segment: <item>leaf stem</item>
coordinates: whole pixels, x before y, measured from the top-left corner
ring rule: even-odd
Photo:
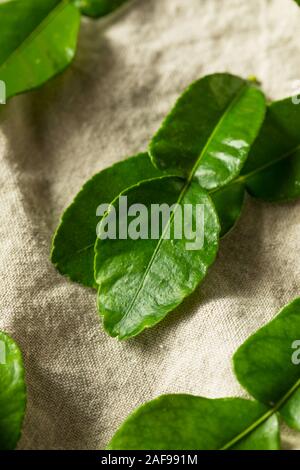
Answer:
[[[269,410],[250,426],[241,433],[226,444],[219,450],[228,450],[245,437],[253,431],[274,414],[278,412],[280,409],[287,401],[295,391],[299,388],[300,384],[300,378],[289,391],[285,394],[281,400],[280,400]]]

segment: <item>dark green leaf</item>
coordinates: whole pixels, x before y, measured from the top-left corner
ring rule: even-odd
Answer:
[[[243,183],[236,182],[230,184],[210,193],[212,199],[219,217],[221,227],[221,231],[220,236],[222,237],[230,231],[240,217],[243,205],[245,193],[245,187]]]
[[[265,100],[263,94],[249,82],[228,74],[215,74],[203,78],[191,85],[179,99],[171,112],[167,117],[159,130],[150,143],[149,150],[150,155],[154,162],[159,168],[177,171],[179,175],[198,182],[200,186],[209,190],[216,189],[228,183],[238,175],[248,155],[251,146],[257,136],[265,115]]]
[[[24,416],[26,403],[26,389],[24,379],[24,370],[22,356],[19,349],[12,339],[2,332],[0,332],[0,450],[5,450],[14,449],[20,437],[22,424]]]
[[[283,309],[276,318],[248,339],[239,349],[234,356],[234,365],[237,378],[250,394],[260,401],[272,407],[274,411],[278,411],[286,421],[288,425],[300,431],[300,368],[299,361],[292,359],[297,352],[294,348],[295,342],[299,341],[298,352],[300,348],[300,299],[297,299]]]
[[[176,210],[167,219],[158,239],[151,237],[147,239],[120,239],[118,232],[115,239],[96,240],[95,279],[99,286],[98,301],[99,312],[104,316],[104,326],[108,333],[122,340],[136,335],[146,328],[154,325],[160,321],[188,295],[193,292],[199,283],[205,276],[208,268],[214,261],[218,248],[219,224],[215,209],[208,194],[195,182],[188,184],[182,179],[173,177],[164,177],[145,182],[126,191],[121,195],[127,197],[128,208],[137,203],[146,205],[148,220],[143,222],[151,226],[151,204],[166,204],[170,207],[177,203],[181,208],[186,204],[190,204],[193,208],[198,204],[204,205],[204,242],[203,247],[191,250],[187,249],[188,240],[184,236],[180,239],[175,239],[173,230]],[[119,198],[112,204],[115,209],[118,223],[126,225],[126,219],[119,214]],[[170,239],[166,239],[163,235],[168,227],[170,231]],[[109,213],[101,223],[105,225],[109,217]],[[195,211],[193,211],[193,223],[195,227]]]
[[[94,246],[96,239],[96,227],[101,218],[96,216],[96,209],[100,204],[109,203],[115,199],[119,194],[127,188],[145,179],[149,179],[162,174],[160,171],[154,168],[147,154],[144,153],[118,163],[108,168],[97,174],[85,184],[73,202],[64,213],[60,224],[54,237],[51,258],[52,261],[60,272],[67,275],[73,280],[90,287],[95,287],[94,274]]]
[[[247,161],[242,171],[240,181],[245,182],[247,189],[252,196],[265,200],[276,202],[292,200],[300,197],[300,104],[294,104],[291,97],[281,101],[275,102],[269,106],[264,124],[257,140],[252,148]]]
[[[267,407],[257,402],[234,398],[219,399],[215,400],[187,395],[167,395],[154,400],[139,408],[128,418],[117,432],[109,444],[108,449],[114,450],[214,450],[227,448],[235,450],[260,450],[264,449],[269,450],[279,449],[279,432],[277,416],[273,415],[259,425],[260,420],[268,411]]]
[[[111,13],[117,9],[128,0],[73,0],[75,4],[79,7],[81,11],[84,15],[89,16],[95,18],[101,17],[107,15]]]
[[[239,172],[257,135],[265,114],[265,101],[262,93],[246,81],[228,74],[216,74],[205,78],[193,84],[181,97],[150,144],[150,155],[160,168],[178,173],[184,178],[185,182],[173,179],[158,180],[140,185],[126,193],[131,204],[140,203],[144,204],[150,209],[151,204],[174,204],[179,203],[182,207],[187,201],[194,205],[205,202],[207,218],[205,226],[205,243],[203,249],[188,252],[185,248],[186,240],[155,240],[98,240],[96,244],[95,279],[99,286],[98,305],[100,313],[104,316],[104,324],[108,333],[121,339],[131,337],[160,321],[196,288],[205,275],[216,254],[219,228],[210,198],[200,188],[217,189],[233,179]],[[236,208],[233,212],[223,217],[227,229],[236,213]],[[219,206],[224,207],[223,201],[218,199]],[[167,225],[172,226],[172,215]]]
[[[80,21],[80,15],[77,8],[65,0],[16,0],[0,4],[0,37],[1,41],[0,58],[0,80],[5,81],[7,98],[17,94],[37,87],[60,72],[70,63],[74,56],[76,48],[77,37]]]
[[[173,449],[247,449],[251,450],[264,449],[279,449],[279,432],[277,414],[281,415],[289,426],[300,431],[300,297],[282,309],[275,319],[259,330],[246,341],[234,355],[234,369],[240,383],[257,401],[250,401],[239,399],[222,399],[214,400],[184,395],[163,396],[139,408],[127,419],[112,439],[108,449],[162,449],[166,450]]]
[[[229,231],[239,217],[241,211],[243,198],[243,186],[253,197],[272,202],[281,202],[293,200],[300,197],[300,104],[294,104],[292,97],[284,100],[272,103],[267,110],[266,118],[258,137],[251,149],[245,165],[241,173],[233,182],[224,187],[210,193],[213,200],[216,205],[222,228],[221,236]]]

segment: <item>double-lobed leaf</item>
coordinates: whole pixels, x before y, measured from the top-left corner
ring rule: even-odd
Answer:
[[[164,240],[162,234],[158,240],[97,240],[95,247],[95,279],[99,287],[98,294],[98,305],[100,314],[104,316],[104,324],[110,335],[123,339],[132,337],[161,320],[193,291],[204,277],[216,256],[219,228],[216,213],[213,217],[213,205],[206,190],[219,188],[234,179],[239,172],[260,129],[265,113],[265,100],[263,94],[249,82],[228,74],[215,74],[203,78],[191,85],[178,101],[151,142],[148,150],[153,162],[162,170],[174,173],[181,176],[183,183],[173,193],[170,200],[169,195],[168,180],[145,182],[126,193],[132,204],[143,203],[150,209],[151,205],[167,203],[183,205],[188,204],[204,204],[207,217],[204,222],[204,247],[188,254],[185,245],[186,241]],[[167,224],[172,225],[172,214]]]
[[[15,342],[7,335],[0,331],[0,450],[7,450],[14,449],[20,437],[23,420],[25,412],[26,402],[26,391],[23,362],[21,353]]]
[[[218,244],[219,228],[217,217],[207,190],[213,194],[223,232],[239,214],[227,202],[243,198],[244,190],[238,183],[235,191],[226,191],[228,184],[238,176],[262,124],[265,113],[265,102],[263,94],[251,83],[229,74],[216,74],[205,77],[191,85],[178,101],[151,142],[149,148],[151,159],[159,167],[156,171],[150,164],[146,154],[123,162],[98,174],[88,182],[65,213],[54,239],[52,254],[52,261],[62,273],[88,286],[98,286],[98,305],[106,330],[113,336],[124,339],[134,336],[144,329],[160,321],[197,287],[215,258]],[[206,218],[205,223],[204,246],[194,252],[187,253],[185,240],[163,240],[162,233],[158,239],[138,240],[97,240],[95,247],[95,281],[92,275],[93,247],[96,237],[97,220],[95,212],[98,205],[114,201],[117,206],[119,194],[129,198],[132,204],[142,203],[150,210],[152,204],[166,204],[184,206],[187,202],[193,205],[204,203]],[[167,225],[171,232],[174,214],[171,212]],[[218,202],[215,194],[218,188],[224,188]],[[178,176],[171,178],[161,178],[164,173]]]
[[[219,449],[248,450],[274,450],[280,448],[279,426],[278,417],[282,417],[289,426],[300,432],[300,299],[297,299],[282,309],[275,319],[252,335],[236,352],[233,359],[235,374],[240,383],[257,401],[236,398],[210,399],[188,395],[169,395],[160,397],[142,406],[130,415],[111,440],[108,449],[123,450],[149,449],[180,450],[215,450]],[[298,352],[294,349],[298,344]]]
[[[84,15],[89,16],[93,18],[97,18],[108,15],[113,12],[129,0],[73,0],[74,2],[79,8]]]
[[[182,267],[178,268],[179,247],[185,251],[178,241],[170,240],[98,240],[95,246],[95,280],[93,275],[94,251],[97,220],[95,212],[98,205],[115,199],[114,205],[118,205],[118,196],[128,196],[133,204],[143,201],[148,208],[154,203],[165,203],[164,186],[167,181],[166,191],[169,198],[169,185],[176,180],[161,178],[165,174],[176,174],[185,182],[179,192],[174,191],[170,202],[184,204],[189,198],[189,192],[196,194],[195,187],[207,190],[205,207],[211,207],[210,195],[216,209],[221,226],[221,236],[226,235],[240,215],[246,191],[256,198],[277,202],[294,199],[300,197],[300,171],[299,160],[300,128],[300,106],[295,105],[291,98],[273,103],[268,108],[259,136],[254,140],[264,114],[264,100],[260,92],[249,83],[228,74],[216,74],[195,82],[178,101],[149,146],[152,160],[160,169],[155,169],[150,163],[147,154],[128,159],[98,174],[87,183],[64,215],[54,240],[52,260],[62,273],[86,285],[98,288],[98,305],[106,329],[113,337],[126,338],[136,335],[146,327],[154,325],[191,293],[203,278],[215,256],[208,257],[209,261],[204,267],[200,264],[195,276],[193,258],[199,255],[189,253],[189,262],[182,256]],[[208,235],[215,248],[218,228],[214,223],[214,229],[208,227]],[[172,248],[164,260],[164,250],[168,245]],[[202,199],[197,194],[193,200],[193,205]]]

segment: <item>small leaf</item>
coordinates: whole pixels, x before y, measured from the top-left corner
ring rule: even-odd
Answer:
[[[0,332],[0,450],[7,450],[14,449],[20,437],[25,410],[26,402],[26,389],[24,379],[24,370],[21,352],[16,344],[12,339],[2,332]]]
[[[95,287],[94,274],[94,246],[96,239],[96,227],[101,219],[96,216],[96,210],[99,205],[105,203],[109,204],[125,189],[145,179],[149,179],[163,174],[152,166],[148,154],[143,153],[120,162],[98,173],[85,184],[72,203],[63,214],[61,222],[54,236],[51,257],[52,262],[62,274],[66,274],[71,280],[79,282],[90,287]]]
[[[253,335],[241,346],[234,356],[234,365],[236,376],[243,387],[254,397],[280,413],[290,427],[300,430],[300,365],[292,361],[294,352],[293,343],[300,340],[300,299],[297,299],[282,309],[276,318]]]
[[[152,228],[151,217],[151,206],[163,204],[170,208],[176,203],[181,208],[188,204],[195,208],[197,203],[204,206],[204,245],[190,250],[186,246],[190,242],[183,233],[181,239],[174,239],[174,227],[175,213],[179,213],[179,209],[169,214],[157,240],[151,236],[146,239],[134,239],[130,236],[123,240],[117,232],[116,239],[98,239],[95,246],[95,279],[99,287],[98,294],[98,309],[104,317],[104,327],[109,334],[120,339],[126,339],[138,334],[145,328],[155,325],[177,306],[193,291],[205,276],[209,267],[215,259],[218,247],[219,224],[213,203],[207,193],[195,181],[188,184],[182,179],[173,177],[164,177],[144,182],[122,193],[122,197],[126,196],[128,208],[137,203],[144,205],[147,209],[145,225]],[[111,206],[116,212],[117,226],[128,226],[126,216],[122,217],[119,207],[120,197]],[[169,228],[169,239],[163,236]],[[195,211],[193,211],[193,226],[195,227]],[[107,221],[109,214],[102,220],[104,225]]]
[[[260,424],[261,419],[268,411],[267,407],[257,402],[238,398],[210,399],[188,395],[166,395],[158,398],[142,406],[133,413],[123,424],[112,439],[108,447],[109,450],[215,450],[227,448],[234,450],[264,450],[274,450],[279,449],[279,432],[278,421],[275,414]]]
[[[228,183],[238,175],[248,155],[251,146],[257,136],[265,115],[265,100],[263,94],[254,86],[248,82],[237,77],[227,74],[215,74],[203,78],[191,85],[179,99],[159,130],[150,143],[149,152],[154,163],[161,169],[176,171],[179,175],[191,180],[197,181],[200,186],[209,190],[216,189]]]
[[[107,15],[111,13],[117,9],[128,0],[73,0],[75,4],[79,7],[81,11],[84,15],[89,16],[95,18],[101,17]]]
[[[36,88],[63,70],[72,60],[75,53],[80,20],[80,15],[76,7],[65,0],[16,0],[0,4],[0,36],[1,40],[0,61],[0,80],[5,81],[7,98],[30,89]]]

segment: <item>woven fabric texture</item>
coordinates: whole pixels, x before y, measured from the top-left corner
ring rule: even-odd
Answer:
[[[202,286],[160,325],[127,342],[119,342],[105,335],[97,313],[95,293],[69,281],[57,272],[49,261],[51,238],[61,214],[87,179],[111,164],[145,149],[149,140],[183,89],[194,80],[209,73],[226,71],[246,77],[255,75],[261,82],[269,98],[275,99],[292,95],[295,80],[299,79],[299,46],[300,8],[291,0],[134,0],[107,20],[83,20],[76,59],[67,71],[38,90],[15,98],[1,109],[0,154],[0,199],[1,221],[0,291],[1,303],[0,328],[15,338],[24,353],[28,391],[28,407],[19,449],[103,449],[122,421],[135,407],[163,393],[190,393],[209,397],[246,396],[234,377],[231,362],[232,354],[247,337],[272,318],[285,303],[300,295],[299,277],[300,226],[299,203],[273,205],[247,199],[242,217],[237,226],[222,242],[218,258]],[[300,448],[300,435],[284,431],[282,445],[286,448]]]

